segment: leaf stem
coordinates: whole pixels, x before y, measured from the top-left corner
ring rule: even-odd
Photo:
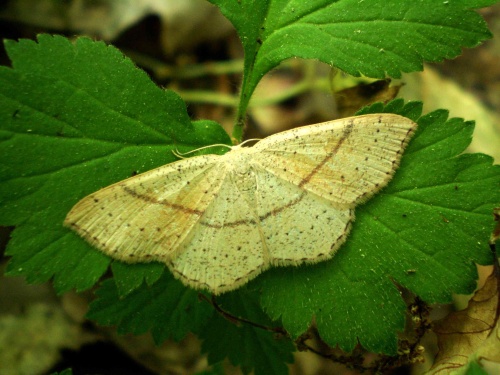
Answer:
[[[186,102],[200,104],[209,104],[225,106],[232,107],[237,107],[239,102],[238,101],[238,97],[233,95],[219,93],[214,91],[202,90],[176,90],[176,93],[180,95],[182,99]]]
[[[199,64],[194,64],[179,66],[168,64],[149,56],[132,51],[123,51],[128,56],[138,65],[150,70],[154,73],[156,80],[162,80],[175,79],[179,80],[190,79],[212,75],[241,74],[243,70],[243,59],[238,59],[226,61],[219,61],[207,62]]]
[[[253,98],[250,102],[248,107],[251,108],[278,104],[289,99],[300,95],[306,92],[315,90],[323,92],[330,92],[330,84],[329,79],[325,77],[326,78],[317,79],[311,82],[305,79],[293,85],[274,96],[263,98]],[[201,104],[210,104],[227,106],[232,107],[237,107],[239,103],[239,98],[235,95],[223,94],[207,90],[175,90],[186,102]]]
[[[221,308],[218,304],[214,295],[212,295],[210,300],[206,295],[199,293],[199,297],[212,305],[216,311],[224,317],[224,318],[237,325],[239,323],[245,323],[254,327],[267,331],[280,334],[284,336],[289,337],[288,332],[284,328],[280,327],[269,327],[253,321],[243,318],[235,316]]]

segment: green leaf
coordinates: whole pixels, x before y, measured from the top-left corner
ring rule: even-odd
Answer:
[[[172,150],[184,151],[211,143],[229,143],[229,139],[220,126],[212,122],[189,122],[184,105],[174,93],[159,89],[114,48],[85,39],[78,39],[75,45],[60,37],[41,36],[38,44],[31,41],[9,42],[7,47],[14,69],[0,68],[0,152],[3,157],[0,166],[0,196],[1,224],[17,226],[8,251],[13,257],[9,265],[10,274],[26,275],[30,281],[45,281],[54,275],[56,288],[61,291],[71,288],[84,289],[92,286],[108,267],[110,260],[60,225],[74,203],[87,194],[131,175],[173,161]],[[251,286],[262,288],[262,304],[274,320],[281,318],[286,329],[295,337],[305,331],[314,315],[323,340],[350,351],[359,340],[368,350],[395,354],[397,332],[403,329],[405,307],[395,283],[408,288],[429,302],[448,301],[451,292],[465,293],[473,290],[476,275],[473,262],[489,262],[487,243],[491,226],[491,209],[500,202],[500,172],[489,157],[480,154],[458,156],[470,141],[474,124],[455,119],[446,121],[446,111],[437,111],[418,120],[420,127],[405,154],[401,167],[387,188],[365,205],[356,210],[357,219],[348,241],[331,261],[311,266],[272,269],[254,281]],[[185,288],[169,274],[160,277],[163,267],[157,264],[127,265],[117,263],[112,266],[115,279],[105,282],[90,315],[103,324],[118,324],[121,332],[143,332],[150,328],[158,341],[170,336],[181,338],[188,330],[199,331],[209,315],[196,299],[197,294]],[[227,355],[247,371],[261,369],[281,358],[282,365],[291,349],[280,341],[278,349],[271,337],[242,328],[234,332],[253,344],[242,354],[235,341],[205,344],[212,363]],[[221,297],[221,304],[234,313],[253,320],[266,320],[253,297],[247,300],[248,293],[243,290]],[[421,113],[420,104],[395,101],[386,106],[374,105],[363,112],[395,112],[417,120]],[[215,318],[204,335],[207,341],[215,335],[224,335],[233,328],[228,322]],[[267,357],[259,358],[258,345],[265,347]],[[185,306],[193,310],[193,320],[190,314],[181,315]],[[280,374],[284,366],[274,370]]]
[[[8,269],[8,275],[25,275],[29,282],[42,282],[54,277],[55,288],[60,292],[74,288],[81,290],[91,287],[107,269],[110,259],[94,249],[70,230],[63,228],[62,223],[67,213],[74,204],[86,195],[115,182],[173,161],[172,150],[184,151],[214,143],[230,143],[229,137],[219,125],[211,121],[190,122],[184,103],[176,93],[159,88],[115,48],[81,37],[72,45],[66,38],[40,35],[37,43],[30,40],[6,41],[5,45],[14,68],[0,67],[0,153],[2,157],[0,168],[0,225],[16,225],[6,253],[12,256]],[[119,280],[121,290],[130,290],[138,285],[138,280]]]
[[[264,75],[285,59],[296,57],[320,60],[355,76],[363,75],[378,78],[389,76],[399,78],[402,72],[421,71],[423,61],[435,62],[461,55],[461,47],[473,47],[492,36],[483,19],[472,9],[497,3],[493,0],[441,1],[430,0],[412,1],[390,0],[317,0],[313,1],[291,0],[209,0],[220,8],[222,12],[234,25],[241,39],[245,53],[244,76],[242,87],[239,118],[244,118],[248,102],[257,84]],[[237,139],[241,138],[240,126],[233,135]]]
[[[90,304],[90,310],[87,317],[102,325],[118,325],[118,333],[125,333],[142,334],[151,330],[155,342],[159,344],[169,338],[179,341],[185,337],[187,333],[200,331],[206,324],[213,312],[213,308],[209,304],[201,302],[198,297],[198,292],[185,287],[169,273],[165,272],[159,280],[152,286],[143,284],[137,289],[122,298],[114,281],[110,279],[103,282],[96,293],[98,298]]]
[[[455,119],[447,120],[447,111],[436,111],[418,119],[419,128],[404,154],[400,167],[390,184],[375,197],[362,206],[356,208],[356,220],[346,243],[330,261],[308,266],[280,268],[266,273],[255,281],[253,286],[262,288],[262,305],[274,320],[281,317],[284,327],[295,337],[305,331],[314,315],[322,339],[332,346],[338,344],[344,351],[351,351],[359,341],[369,351],[396,354],[397,332],[403,330],[405,321],[405,306],[397,285],[408,289],[428,302],[450,302],[452,293],[470,294],[476,286],[477,273],[475,263],[484,264],[491,262],[488,240],[492,224],[492,209],[500,203],[500,166],[492,164],[492,157],[480,154],[460,154],[469,144],[474,126],[472,122]],[[415,120],[419,117],[415,103],[404,105],[400,99],[384,107],[378,104],[361,111],[365,113],[390,112],[404,114]]]
[[[118,261],[114,261],[111,266],[120,297],[123,297],[138,288],[145,281],[148,286],[153,285],[163,274],[165,268],[163,264],[157,263],[152,263],[128,264]]]
[[[274,334],[261,328],[254,327],[247,323],[242,323],[238,326],[222,318],[220,314],[214,314],[200,335],[203,340],[202,351],[208,354],[208,360],[210,364],[215,364],[227,357],[233,365],[240,366],[244,374],[248,374],[253,370],[256,375],[263,374],[288,374],[286,363],[293,363],[294,345],[286,337],[278,337]],[[268,327],[273,327],[272,321],[262,312],[256,293],[252,293],[244,288],[238,292],[227,293],[219,297],[217,301],[220,306],[234,316],[243,318]]]

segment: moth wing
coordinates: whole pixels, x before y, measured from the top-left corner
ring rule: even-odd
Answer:
[[[339,247],[343,244],[350,230],[354,213],[352,209],[341,209],[327,199],[303,189],[296,185],[264,169],[255,167],[254,171],[256,178],[258,189],[255,189],[255,205],[259,219],[259,227],[263,234],[266,248],[272,265],[297,265],[303,263],[312,263],[331,258]]]
[[[218,168],[219,155],[205,155],[178,161],[138,175],[105,188],[86,197],[76,204],[68,214],[64,223],[93,245],[108,255],[121,260],[131,262],[151,261],[155,260],[166,262],[177,254],[181,244],[192,236],[194,227],[219,191],[226,172],[224,168]]]
[[[240,174],[231,171],[226,174],[216,197],[212,200],[200,219],[194,225],[192,238],[184,243],[179,255],[170,261],[168,265],[172,272],[186,284],[196,288],[205,288],[216,294],[236,289],[258,275],[269,266],[269,257],[264,238],[255,207],[255,179],[242,178]],[[237,151],[232,151],[234,155],[238,155]],[[237,163],[242,160],[233,160]]]
[[[286,131],[266,138],[255,145],[256,151],[253,164],[262,168],[274,175],[303,189],[309,191],[334,203],[340,208],[353,208],[356,204],[369,198],[388,183],[398,166],[404,150],[416,128],[416,123],[402,116],[391,114],[373,114],[354,117],[307,126]]]

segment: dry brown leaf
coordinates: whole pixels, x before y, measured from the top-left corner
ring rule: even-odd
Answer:
[[[339,115],[340,118],[351,116],[362,107],[380,101],[385,103],[393,99],[397,96],[402,84],[390,86],[391,80],[387,79],[368,83],[363,83],[340,91],[335,94]]]
[[[417,72],[403,75],[402,81],[406,84],[400,90],[399,96],[407,100],[422,100],[424,104],[423,112],[426,113],[438,109],[447,109],[450,113],[450,117],[459,117],[469,120],[474,120],[476,123],[474,134],[471,144],[468,149],[471,152],[481,152],[492,156],[496,161],[500,160],[500,149],[497,144],[500,144],[500,127],[497,114],[481,102],[477,97],[460,86],[452,80],[441,75],[437,70],[430,66],[426,66],[423,72]]]
[[[496,223],[496,225],[492,233],[491,240],[490,238],[490,242],[493,246],[494,243],[500,239],[500,207],[496,207],[494,210],[494,219]]]
[[[458,373],[467,369],[469,363],[475,361],[489,373],[494,374],[500,373],[500,328],[498,324],[499,302],[499,277],[498,266],[495,269],[481,289],[477,291],[469,303],[467,309],[455,312],[434,324],[434,331],[437,335],[439,350],[434,364],[426,375],[430,375]]]

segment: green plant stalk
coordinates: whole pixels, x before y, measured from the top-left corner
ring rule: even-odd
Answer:
[[[215,61],[198,64],[192,64],[181,66],[171,65],[150,56],[132,51],[122,50],[125,54],[133,60],[138,66],[149,69],[154,72],[155,76],[158,80],[163,80],[170,79],[179,80],[190,79],[212,75],[242,74],[243,68],[243,59],[238,59],[226,61]]]

